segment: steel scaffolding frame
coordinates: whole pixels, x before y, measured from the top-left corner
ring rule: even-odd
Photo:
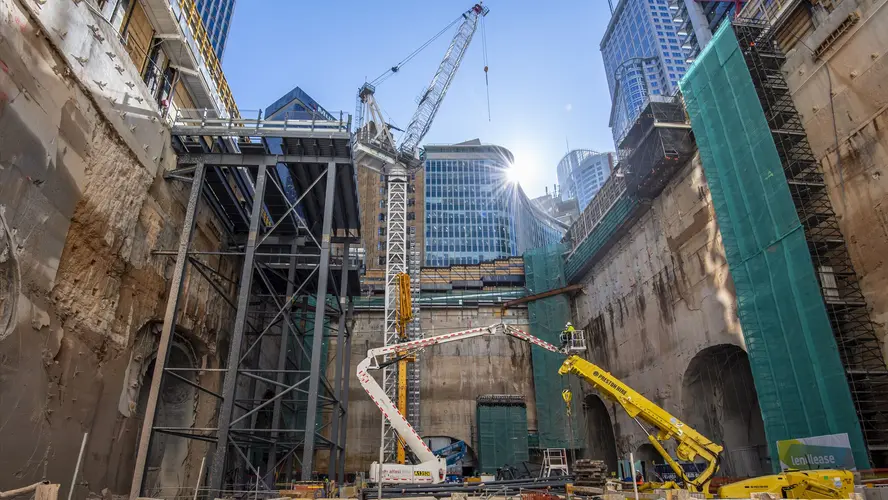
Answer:
[[[174,256],[176,260],[137,455],[130,497],[141,496],[153,436],[159,433],[215,444],[210,460],[207,491],[218,497],[228,490],[273,490],[276,478],[290,479],[296,461],[303,481],[313,479],[316,450],[329,450],[328,476],[343,482],[348,399],[347,368],[350,362],[352,297],[359,293],[357,252],[351,250],[360,240],[355,171],[351,161],[349,123],[341,121],[297,121],[257,123],[250,127],[227,120],[201,120],[195,123],[180,123],[173,126],[173,143],[178,155],[178,167],[165,175],[168,180],[191,184],[183,229],[177,250],[158,250],[154,254]],[[208,371],[204,368],[184,369],[165,366],[189,267],[202,275],[235,311],[226,361],[213,371],[223,375],[220,393],[181,376],[180,371]],[[185,382],[219,401],[217,421],[205,427],[169,427],[154,424],[163,382],[171,378]],[[227,232],[222,239],[228,248],[214,252],[196,251],[191,244],[199,205],[209,207]],[[217,280],[235,281],[220,275],[200,260],[204,255],[221,255],[241,260],[236,297],[231,298]],[[334,335],[337,343],[333,384],[326,377],[324,347]],[[252,477],[250,486],[243,488],[247,473]]]
[[[794,204],[803,227],[841,359],[873,466],[882,467],[888,462],[888,373],[880,344],[870,319],[867,304],[828,194],[821,167],[809,145],[806,133],[781,70],[785,57],[765,22],[749,19],[737,19],[733,27],[778,151]]]

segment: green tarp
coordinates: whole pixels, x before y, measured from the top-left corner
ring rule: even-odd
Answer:
[[[534,387],[540,448],[583,448],[582,427],[578,416],[581,412],[577,406],[577,400],[573,401],[573,418],[568,421],[565,403],[562,398],[562,391],[569,387],[576,396],[582,394],[582,386],[576,377],[560,377],[557,372],[566,357],[534,346],[531,351],[532,356]],[[567,248],[562,244],[528,251],[524,254],[526,286],[530,295],[537,294],[566,286],[566,282],[562,254]],[[530,323],[530,334],[555,345],[560,345],[560,335],[566,323],[571,320],[570,302],[567,295],[562,294],[528,303],[528,312]]]
[[[476,420],[478,427],[478,456],[480,472],[494,474],[500,468],[507,464],[513,466],[529,460],[526,405],[522,404],[508,403],[483,403],[479,401],[476,408]]]
[[[741,323],[775,470],[779,463],[776,442],[780,440],[847,432],[858,469],[869,465],[860,427],[815,273],[803,229],[793,203],[781,161],[749,71],[730,23],[724,23],[680,83],[711,194],[737,297],[737,312]]]

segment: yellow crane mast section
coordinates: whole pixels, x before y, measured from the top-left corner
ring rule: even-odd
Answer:
[[[398,318],[397,331],[401,340],[407,340],[406,328],[408,323],[413,319],[412,306],[412,300],[410,288],[410,276],[406,273],[398,273]],[[408,397],[407,386],[407,363],[415,360],[415,356],[409,356],[404,352],[399,352],[399,360],[397,364],[397,378],[398,382],[397,403],[398,411],[405,415],[407,414],[407,401]],[[406,464],[406,450],[400,435],[397,440],[396,459],[399,464]]]

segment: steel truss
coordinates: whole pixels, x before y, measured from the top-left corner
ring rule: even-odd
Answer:
[[[174,145],[179,154],[178,167],[167,174],[167,180],[190,183],[190,194],[178,248],[173,251],[161,249],[154,254],[175,256],[175,265],[134,470],[131,498],[141,497],[152,439],[158,433],[211,443],[207,453],[209,494],[220,497],[227,491],[274,490],[276,481],[310,480],[321,474],[344,481],[344,470],[351,334],[352,297],[359,293],[357,252],[349,251],[360,241],[354,168],[351,163],[348,126],[340,122],[270,123],[257,125],[261,138],[253,137],[248,128],[236,127],[216,136],[219,123],[173,128]],[[185,282],[204,277],[234,311],[228,353],[219,352],[221,369],[166,367]],[[205,427],[176,428],[154,424],[162,386],[170,378],[183,381],[219,401],[217,420]],[[197,251],[191,244],[199,207],[210,208],[226,230],[221,251]],[[239,281],[221,274],[202,259],[210,254],[240,260]],[[201,377],[200,384],[182,375],[186,371],[218,373],[221,391],[205,387],[212,377]],[[319,472],[314,468],[317,449],[329,453],[329,470]],[[336,339],[336,354],[331,358],[323,352],[332,338]],[[235,297],[228,296],[233,286],[238,290]],[[333,370],[325,369],[328,362],[336,364]],[[325,372],[334,373],[332,384]]]
[[[873,466],[884,467],[888,461],[888,372],[879,342],[869,316],[867,304],[863,294],[827,191],[822,170],[809,145],[806,133],[781,70],[785,57],[762,22],[749,19],[739,19],[734,22],[734,29],[781,160],[792,198],[803,227],[841,359]]]

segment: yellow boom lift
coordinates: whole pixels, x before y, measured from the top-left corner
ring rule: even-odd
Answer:
[[[703,493],[708,499],[713,497],[709,490],[709,483],[718,469],[720,454],[724,449],[637,392],[605,370],[575,354],[566,359],[558,371],[559,375],[575,374],[596,388],[604,397],[619,404],[642,429],[650,442],[680,479],[680,485],[674,482],[656,483],[652,487],[668,489],[683,488],[693,492]],[[772,493],[782,498],[799,499],[847,499],[854,490],[853,475],[849,470],[816,470],[812,471],[787,471],[781,474],[757,477],[725,485],[718,489],[717,498],[749,498],[752,493]],[[690,479],[682,467],[665,449],[664,443],[674,439],[676,454],[679,460],[691,462],[701,459],[706,463],[705,469],[695,479]]]

